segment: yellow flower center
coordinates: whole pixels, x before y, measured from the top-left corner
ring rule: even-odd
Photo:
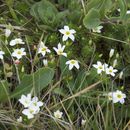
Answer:
[[[29,101],[25,100],[25,103],[28,104],[28,102]]]
[[[37,103],[36,102],[32,103],[35,105],[33,106],[37,106]]]
[[[109,72],[112,73],[113,72],[110,68]]]
[[[103,69],[103,67],[101,66],[99,66],[99,69]]]
[[[20,51],[18,51],[17,54],[19,54],[19,55],[23,53]]]
[[[118,98],[122,98],[122,95],[118,94],[117,96]]]
[[[58,54],[60,55],[64,52],[62,50],[58,50]]]
[[[59,118],[60,118],[60,114],[57,114],[56,117]]]
[[[70,32],[68,31],[66,31],[66,35],[70,35]]]
[[[33,113],[34,111],[35,110],[30,110],[30,113]]]
[[[75,64],[75,61],[73,60],[72,59],[71,64]]]
[[[42,48],[42,51],[46,51],[47,49],[46,48]]]

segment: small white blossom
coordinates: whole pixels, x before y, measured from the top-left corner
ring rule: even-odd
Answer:
[[[21,123],[22,121],[22,117],[20,116],[17,120],[17,122]]]
[[[114,77],[116,72],[119,70],[115,69],[111,66],[108,68],[106,68],[106,74],[110,75]]]
[[[126,98],[126,94],[122,93],[121,91],[117,90],[118,91],[108,93],[109,100],[112,100],[114,102],[112,103],[117,103],[118,102],[122,104],[126,101],[124,99]]]
[[[38,113],[40,110],[38,107],[31,106],[28,108],[23,110],[22,113],[27,116],[28,119],[30,119],[34,118],[34,115]]]
[[[12,56],[18,58],[16,59],[21,59],[22,57],[22,56],[26,55],[26,54],[25,50],[24,52],[25,48],[21,48],[19,49],[15,49],[13,53],[12,52]]]
[[[101,33],[101,28],[102,30],[103,26],[99,26],[97,27],[92,29],[92,31],[97,33]]]
[[[39,107],[43,106],[43,102],[39,101],[38,102],[38,97],[33,97],[30,104],[30,107],[35,107],[39,108]]]
[[[72,70],[73,67],[77,67],[75,68],[79,69],[79,64],[77,60],[72,60],[74,59],[67,61],[66,64],[69,65],[69,70]]]
[[[61,29],[59,30],[61,34],[62,32],[63,36],[62,40],[64,41],[68,40],[69,37],[73,42],[75,38],[74,35],[76,32],[74,29],[69,29],[69,27],[68,26],[64,26],[64,29]]]
[[[51,51],[47,48],[49,47],[45,46],[46,45],[42,42],[41,41],[38,51],[38,53],[40,53],[44,56],[47,54],[45,53],[50,53]]]
[[[48,62],[47,59],[43,59],[43,63],[46,68],[48,66]]]
[[[58,55],[62,55],[66,57],[67,57],[67,54],[63,52],[65,48],[65,44],[64,46],[61,46],[60,42],[58,45],[58,48],[53,47],[53,48],[56,52]]]
[[[81,125],[84,126],[86,122],[86,120],[82,119],[81,121]]]
[[[3,31],[5,31],[5,36],[8,37],[10,36],[11,32],[11,30],[7,28]]]
[[[3,59],[3,55],[6,54],[2,51],[0,51],[0,59],[2,60]]]
[[[55,112],[54,113],[54,117],[58,119],[62,118],[63,112],[62,112],[58,110]]]
[[[106,64],[103,64],[99,61],[97,61],[97,64],[93,64],[93,68],[94,66],[97,70],[97,73],[100,74],[107,69],[108,65],[109,64],[104,63]]]
[[[25,108],[29,107],[31,103],[31,94],[26,95],[28,96],[22,95],[21,98],[20,97],[19,102],[23,105],[24,105]]]
[[[14,46],[18,44],[26,44],[21,40],[23,39],[17,38],[12,40],[11,40],[9,44],[11,45],[9,46]]]
[[[109,55],[110,59],[114,54],[114,49],[111,49]]]

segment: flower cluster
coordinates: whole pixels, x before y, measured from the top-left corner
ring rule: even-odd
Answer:
[[[63,42],[68,40],[70,38],[73,42],[75,38],[74,35],[76,32],[74,29],[69,29],[69,28],[68,26],[64,26],[64,29],[60,29],[59,32],[61,32],[63,35],[63,39],[62,37]],[[38,54],[42,54],[42,55],[44,58],[46,54],[51,52],[46,45],[42,42],[40,42],[38,50]],[[61,43],[58,43],[57,48],[55,47],[53,47],[54,51],[58,54],[56,55],[62,56],[60,55],[67,57],[67,53],[64,52],[65,48],[65,45],[62,46]],[[78,69],[79,69],[79,64],[77,60],[71,59],[72,60],[68,60],[66,63],[66,65],[69,65],[69,70],[72,70],[74,66],[75,67]],[[47,66],[48,64],[47,60],[45,59],[43,60],[44,66]]]
[[[20,97],[19,101],[24,107],[25,108],[22,112],[23,114],[27,116],[28,119],[30,119],[34,118],[34,115],[38,114],[40,110],[40,107],[43,106],[43,102],[39,101],[38,98],[39,97],[34,96],[36,97],[31,98],[31,94],[26,95],[28,96],[22,95],[21,98]]]
[[[22,57],[26,55],[25,48],[18,48],[14,49],[14,50],[11,55],[11,56],[16,58],[16,61],[19,61]],[[20,45],[21,44],[25,44],[21,38],[16,38],[12,40],[9,42],[10,47],[11,46]],[[11,24],[10,26],[9,26],[4,30],[5,32],[5,37],[8,38],[10,36],[11,32],[11,30],[14,30],[10,28],[12,28]],[[0,51],[0,59],[3,59],[3,55],[6,53],[2,51]],[[15,64],[15,61],[14,62]]]
[[[63,42],[68,40],[69,38],[73,41],[75,40],[75,36],[73,35],[77,32],[73,29],[71,29],[67,26],[64,26],[64,29],[60,29],[59,31],[62,35],[63,33],[62,41],[63,39]],[[25,48],[17,48],[12,52],[11,56],[16,58],[17,59],[13,62],[16,64],[19,64],[20,62],[19,60],[24,56],[26,55]],[[48,47],[41,41],[38,47],[38,54],[42,54],[42,55],[44,58],[47,53],[51,53],[50,49],[48,49]],[[53,47],[54,51],[58,54],[57,55],[61,56],[60,55],[67,57],[67,53],[64,52],[65,46],[64,44],[62,47],[61,43],[58,43],[57,48],[55,47]],[[69,65],[69,70],[73,69],[73,67],[77,67],[75,68],[79,69],[79,64],[77,60],[71,59],[72,60],[68,60],[66,63],[66,65]],[[10,46],[21,45],[26,43],[24,42],[23,41],[23,40],[19,38],[18,38],[11,40],[9,44]],[[11,32],[11,30],[6,29],[5,32],[6,37],[7,35],[9,36]],[[2,51],[0,51],[0,59],[3,59],[3,55],[6,54]],[[47,59],[44,59],[43,62],[44,66],[47,66],[48,64],[48,63]]]
[[[107,95],[109,100],[113,102],[113,103],[117,103],[118,102],[122,104],[126,101],[124,99],[126,98],[126,94],[122,93],[122,92],[118,90],[114,92],[109,92]]]
[[[114,77],[116,72],[119,70],[115,69],[111,66],[108,67],[108,64],[104,63],[103,65],[100,61],[97,61],[97,64],[93,64],[93,68],[94,67],[97,69],[97,73],[100,74],[103,72],[104,72],[108,75],[110,75]]]
[[[26,56],[25,48],[18,48],[13,50],[15,51],[12,53],[12,57],[15,57],[17,59],[15,60],[20,60],[25,54]],[[14,46],[20,44],[26,44],[21,40],[23,39],[17,38],[12,40],[11,40],[9,44],[11,45],[9,46]]]

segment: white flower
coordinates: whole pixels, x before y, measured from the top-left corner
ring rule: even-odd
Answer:
[[[92,31],[97,33],[101,33],[101,28],[102,30],[103,26],[99,26],[97,27],[92,29]]]
[[[114,77],[116,72],[119,71],[115,69],[111,66],[108,68],[106,68],[106,74],[110,75]]]
[[[82,119],[81,121],[81,125],[84,126],[86,122],[87,121]]]
[[[49,47],[45,46],[46,45],[42,42],[41,41],[38,51],[38,53],[41,53],[44,57],[46,53],[50,53],[51,51],[47,48]]]
[[[15,46],[17,44],[26,44],[21,40],[23,39],[17,38],[15,39],[10,41],[10,46]]]
[[[114,49],[111,49],[109,55],[110,59],[114,54]]]
[[[22,113],[27,116],[28,119],[31,119],[35,117],[33,116],[39,112],[41,110],[37,107],[32,106],[28,108],[23,110]]]
[[[21,59],[22,57],[22,56],[26,55],[26,52],[23,51],[26,49],[22,48],[19,48],[21,49],[15,49],[13,53],[12,52],[12,56],[18,58],[16,59]]]
[[[3,31],[5,31],[5,36],[8,37],[10,36],[11,32],[11,30],[7,28]]]
[[[121,71],[119,75],[119,79],[122,79],[123,75],[123,71]]]
[[[0,59],[2,60],[3,59],[3,55],[6,54],[2,51],[0,51]]]
[[[117,90],[116,92],[112,92],[112,99],[113,103],[121,102],[120,103],[122,104],[126,101],[124,99],[126,98],[126,94],[122,93],[121,91]]]
[[[22,121],[22,117],[20,116],[17,120],[17,122],[21,123]]]
[[[74,35],[76,32],[74,29],[69,29],[69,27],[68,26],[64,26],[64,29],[60,29],[59,31],[63,34],[63,36],[62,40],[65,41],[69,39],[67,38],[70,38],[73,42],[75,38]]]
[[[75,66],[78,70],[79,68],[79,66],[78,61],[72,59],[72,60],[67,61],[66,64],[69,65],[69,70],[73,70],[71,69]]]
[[[24,105],[25,108],[29,107],[31,103],[31,94],[26,95],[28,96],[22,95],[21,98],[20,97],[19,102],[23,105]]]
[[[43,63],[46,68],[48,66],[48,62],[47,59],[43,59]]]
[[[53,48],[56,52],[58,55],[62,55],[66,57],[67,57],[67,54],[63,52],[65,48],[65,44],[64,46],[61,46],[60,42],[58,45],[58,48],[53,47]]]
[[[58,119],[62,118],[63,112],[60,112],[58,109],[55,113],[54,111],[54,117]]]
[[[39,107],[43,106],[43,102],[39,101],[38,102],[38,97],[33,97],[30,104],[30,107],[35,107],[39,108]]]
[[[105,71],[107,69],[108,65],[109,64],[104,63],[106,64],[103,64],[99,61],[97,61],[97,64],[93,64],[93,68],[94,66],[97,70],[98,75],[99,74],[103,72],[101,71]]]

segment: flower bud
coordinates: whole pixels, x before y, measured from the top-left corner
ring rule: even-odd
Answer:
[[[48,62],[47,59],[43,59],[43,63],[46,68],[48,66]]]
[[[119,53],[117,53],[116,56],[116,58],[119,58]]]
[[[20,61],[19,60],[15,60],[14,62],[16,65],[20,64]]]
[[[121,71],[119,75],[119,79],[122,79],[123,75],[123,71]]]
[[[114,49],[111,49],[109,55],[110,59],[114,54]]]
[[[113,66],[114,68],[117,64],[117,60],[116,58],[113,62]]]
[[[11,30],[7,28],[5,30],[5,36],[8,38],[10,36],[11,32]]]

